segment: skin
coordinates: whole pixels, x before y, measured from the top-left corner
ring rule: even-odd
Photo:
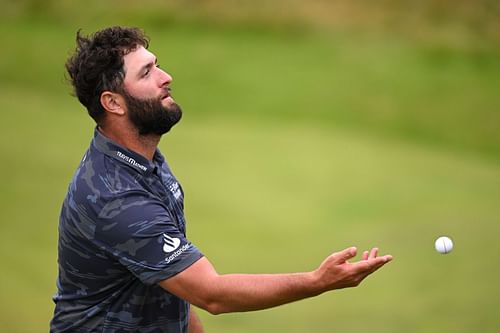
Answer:
[[[164,289],[213,314],[258,310],[273,307],[318,295],[328,291],[358,286],[365,278],[392,260],[390,255],[379,256],[377,247],[363,252],[361,260],[349,262],[358,252],[354,246],[329,255],[314,271],[297,273],[275,274],[218,274],[208,259],[203,257],[181,273],[159,283]],[[124,86],[131,95],[142,98],[162,97],[162,105],[175,102],[165,89],[172,83],[172,77],[156,65],[156,56],[142,47],[124,56],[124,65],[125,73]],[[161,137],[157,135],[140,136],[137,130],[131,123],[127,116],[127,107],[123,97],[117,93],[106,91],[101,94],[101,102],[107,112],[105,120],[100,126],[101,132],[114,141],[142,155],[151,160]],[[200,321],[193,310],[189,324],[189,333],[202,333],[203,329]]]
[[[379,256],[377,247],[364,252],[360,261],[351,263],[347,260],[354,258],[358,250],[354,246],[328,256],[318,268],[310,272],[279,274],[231,274],[219,275],[210,263],[207,258],[202,258],[186,270],[171,278],[159,283],[162,287],[195,305],[213,314],[259,310],[273,307],[315,296],[332,290],[358,286],[366,277],[393,259],[391,255]]]
[[[204,331],[202,323],[192,306],[191,307],[190,316],[189,320],[188,329],[188,333],[204,333]]]
[[[138,49],[125,55],[124,58],[124,67],[125,71],[124,86],[128,93],[135,97],[146,98],[158,98],[162,97],[162,105],[167,106],[175,101],[166,90],[172,81],[172,77],[158,66],[156,56],[143,47],[139,47]],[[130,121],[127,115],[127,108],[125,100],[121,94],[108,91],[101,93],[101,103],[106,111],[106,115],[105,119],[99,128],[104,135],[123,146],[132,150],[142,155],[151,161],[161,137],[162,136],[156,135],[141,136],[138,131]]]

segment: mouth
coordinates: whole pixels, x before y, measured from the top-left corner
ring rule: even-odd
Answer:
[[[168,98],[172,99],[172,97],[170,93],[171,89],[172,88],[168,87],[164,90],[166,91],[161,95],[161,100],[164,100]]]

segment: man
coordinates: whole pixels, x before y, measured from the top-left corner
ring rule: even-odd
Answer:
[[[148,51],[149,41],[140,29],[111,27],[86,37],[77,33],[77,47],[66,66],[77,97],[97,124],[92,142],[75,174],[62,207],[59,228],[59,264],[58,291],[54,297],[55,311],[51,324],[51,332],[184,332],[199,333],[203,331],[200,321],[190,308],[192,304],[213,314],[264,309],[315,296],[330,290],[356,286],[366,277],[392,259],[391,255],[379,256],[376,248],[364,252],[360,261],[347,262],[356,255],[356,248],[348,248],[327,258],[312,272],[281,274],[235,274],[219,275],[209,261],[186,237],[183,204],[184,193],[157,147],[162,135],[168,132],[181,118],[182,112],[170,94],[171,76],[159,68],[155,55]]]

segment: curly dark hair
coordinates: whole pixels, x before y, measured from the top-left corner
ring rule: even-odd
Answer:
[[[114,92],[122,92],[125,74],[123,66],[123,56],[133,51],[141,46],[148,48],[149,44],[149,39],[142,30],[137,28],[115,27],[111,27],[98,31],[90,36],[82,36],[81,31],[77,31],[76,40],[77,46],[74,53],[68,60],[65,66],[69,76],[69,80],[73,86],[75,94],[79,100],[87,109],[90,116],[99,124],[103,119],[105,112],[100,102],[100,95],[106,90]]]

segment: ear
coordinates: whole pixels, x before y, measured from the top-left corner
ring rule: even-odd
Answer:
[[[101,104],[106,111],[117,115],[124,115],[125,113],[125,107],[124,109],[125,104],[123,99],[121,95],[109,91],[105,91],[100,95],[100,100]]]

